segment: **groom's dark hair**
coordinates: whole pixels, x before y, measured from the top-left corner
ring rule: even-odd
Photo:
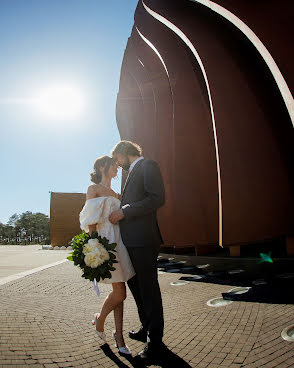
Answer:
[[[111,153],[112,158],[114,154],[120,154],[134,156],[141,156],[142,154],[142,148],[137,144],[133,142],[123,140],[116,144]]]

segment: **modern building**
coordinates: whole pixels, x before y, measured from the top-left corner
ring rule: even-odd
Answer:
[[[117,124],[122,139],[135,141],[143,147],[144,156],[158,160],[163,174],[167,196],[166,205],[159,212],[159,220],[166,246],[172,246],[179,250],[186,247],[195,247],[197,254],[206,254],[220,246],[230,248],[231,255],[240,255],[240,246],[262,242],[273,239],[284,239],[287,245],[288,254],[294,254],[294,128],[294,104],[291,92],[294,86],[293,49],[293,20],[294,2],[230,0],[140,0],[135,13],[134,26],[127,44],[122,65],[119,91],[117,99]]]

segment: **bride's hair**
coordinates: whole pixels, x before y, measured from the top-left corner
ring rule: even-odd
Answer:
[[[90,175],[90,179],[93,183],[98,184],[101,182],[102,178],[102,174],[100,170],[101,167],[104,168],[104,173],[106,176],[108,172],[111,164],[113,163],[113,159],[111,157],[107,156],[102,156],[98,158],[97,158],[94,164],[93,172]]]

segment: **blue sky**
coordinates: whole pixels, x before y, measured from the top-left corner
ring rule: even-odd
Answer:
[[[131,31],[137,0],[117,0],[111,1],[89,0],[0,0],[0,122],[1,126],[0,155],[1,188],[0,197],[0,222],[5,223],[12,214],[26,211],[41,212],[49,215],[50,207],[50,192],[85,192],[90,183],[89,175],[96,158],[104,154],[108,154],[113,146],[120,140],[115,119],[116,96],[118,91],[121,64],[128,37]],[[51,115],[52,111],[42,109],[33,101],[50,88],[57,91],[62,86],[74,91],[74,99],[66,102],[72,105],[73,116],[61,115]],[[113,190],[120,191],[120,177],[113,182]],[[82,101],[84,106],[75,113],[75,107]]]

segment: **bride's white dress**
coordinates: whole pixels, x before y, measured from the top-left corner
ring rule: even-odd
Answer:
[[[122,241],[118,224],[114,225],[108,219],[109,215],[120,208],[120,200],[111,196],[106,197],[100,197],[89,199],[86,202],[80,214],[80,225],[82,230],[89,231],[89,225],[93,224],[97,224],[96,228],[99,235],[108,239],[110,243],[117,243],[115,255],[118,262],[113,265],[115,267],[115,271],[111,271],[111,279],[106,279],[99,281],[104,283],[125,282],[135,275],[135,272],[127,251]]]

